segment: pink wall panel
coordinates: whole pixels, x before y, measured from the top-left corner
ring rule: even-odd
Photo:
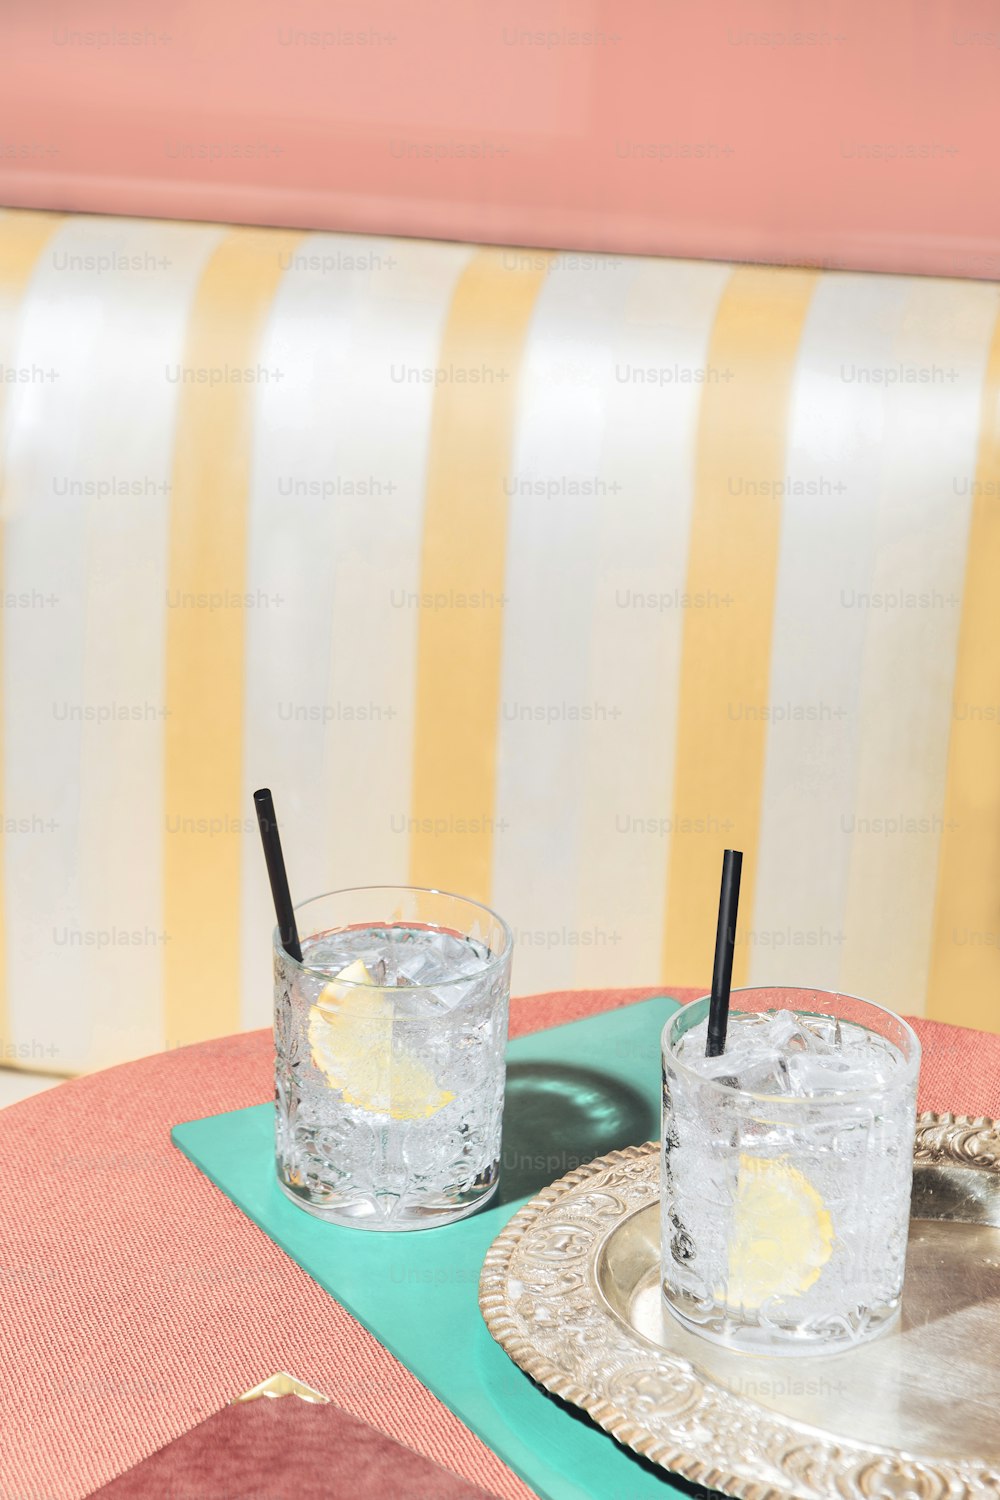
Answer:
[[[12,205],[285,224],[558,246],[984,276],[1000,275],[1000,208],[995,153],[1000,134],[1000,0],[574,0],[182,0],[3,0],[0,10],[0,200]]]

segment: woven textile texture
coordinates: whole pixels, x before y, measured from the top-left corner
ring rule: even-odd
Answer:
[[[271,1038],[262,1031],[207,1042],[78,1079],[5,1110],[0,1117],[0,1171],[4,1185],[0,1245],[5,1314],[0,1322],[0,1497],[4,1500],[77,1500],[179,1435],[267,1376],[285,1369],[382,1430],[505,1500],[528,1500],[530,1492],[487,1448],[187,1162],[169,1143],[169,1127],[180,1121],[259,1103],[271,1097]],[[1000,1114],[1000,1038],[923,1020],[915,1022],[925,1049],[920,1106],[971,1114]],[[650,990],[554,993],[514,1001],[511,1033],[518,1035],[660,993]]]

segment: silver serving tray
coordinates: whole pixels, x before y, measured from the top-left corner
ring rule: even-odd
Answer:
[[[516,1363],[545,1388],[584,1411],[623,1444],[663,1468],[745,1500],[996,1500],[1000,1497],[1000,1124],[984,1119],[927,1114],[919,1116],[906,1282],[901,1323],[866,1346],[821,1358],[735,1354],[688,1333],[662,1308],[659,1290],[659,1146],[653,1143],[612,1153],[559,1179],[516,1214],[488,1251],[480,1280],[480,1305],[490,1332]]]

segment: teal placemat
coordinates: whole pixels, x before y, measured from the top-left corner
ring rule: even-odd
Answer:
[[[659,1137],[659,1037],[677,1002],[661,997],[517,1039],[509,1045],[501,1189],[493,1203],[466,1221],[429,1231],[382,1233],[342,1228],[316,1220],[287,1200],[276,1185],[273,1161],[273,1105],[267,1104],[179,1125],[171,1132],[175,1144],[252,1220],[357,1319],[546,1500],[640,1500],[706,1493],[635,1458],[581,1414],[542,1391],[508,1358],[487,1332],[478,1308],[478,1275],[489,1245],[518,1207],[553,1179],[609,1150]]]

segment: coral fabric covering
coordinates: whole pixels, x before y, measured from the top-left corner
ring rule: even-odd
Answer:
[[[505,1500],[529,1500],[529,1489],[169,1144],[168,1129],[177,1122],[262,1102],[270,1097],[271,1036],[262,1030],[208,1042],[78,1079],[5,1110],[0,1117],[0,1169],[4,1186],[0,1241],[4,1312],[0,1325],[0,1493],[4,1500],[77,1500],[188,1430],[266,1377],[284,1369],[390,1435]],[[1000,1116],[1000,1038],[919,1020],[915,1022],[925,1048],[920,1107]],[[523,999],[512,1004],[512,1035],[523,1034],[663,992],[648,990],[556,993]]]

